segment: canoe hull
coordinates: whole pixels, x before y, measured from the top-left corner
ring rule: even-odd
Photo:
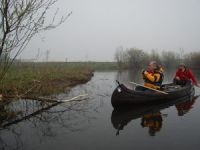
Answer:
[[[190,98],[193,94],[194,96],[194,88],[192,84],[190,83],[189,82],[186,86],[176,89],[175,88],[172,90],[166,90],[165,92],[169,93],[168,94],[158,93],[160,92],[146,91],[147,92],[142,91],[138,91],[129,89],[125,86],[123,84],[119,84],[119,85],[114,91],[111,98],[111,102],[113,107],[116,108],[116,107],[129,106],[141,104],[150,104],[159,102],[163,101],[164,102],[172,100],[175,100],[183,97],[187,97]],[[167,87],[168,86],[174,87],[171,85],[173,85],[172,83],[164,85]]]

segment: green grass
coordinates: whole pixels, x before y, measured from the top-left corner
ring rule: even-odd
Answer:
[[[117,69],[116,63],[112,62],[59,62],[37,63],[25,63],[20,62],[13,64],[7,73],[3,81],[0,85],[0,90],[3,95],[21,95],[25,94],[29,96],[36,96],[56,94],[62,92],[71,87],[81,83],[84,83],[91,79],[93,71],[104,70],[109,71],[107,70],[112,70]]]

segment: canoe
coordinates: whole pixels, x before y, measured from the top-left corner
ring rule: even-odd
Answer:
[[[162,85],[162,91],[163,91],[169,94],[164,94],[159,92],[147,90],[140,90],[141,88],[136,87],[135,89],[131,89],[126,87],[125,85],[118,82],[119,85],[117,86],[112,95],[111,99],[111,103],[114,108],[119,107],[134,105],[143,104],[151,104],[159,102],[170,101],[170,100],[179,99],[183,97],[187,97],[190,98],[195,92],[194,87],[191,82],[189,82],[184,86],[176,85],[172,83]]]
[[[141,122],[143,117],[148,115],[148,116],[156,114],[156,115],[160,114],[161,116],[164,115],[160,112],[163,110],[167,108],[172,106],[176,106],[178,116],[185,115],[181,112],[188,113],[191,108],[193,108],[192,106],[198,97],[199,96],[196,96],[190,95],[193,96],[189,98],[188,96],[183,97],[178,99],[174,99],[170,101],[166,101],[164,102],[160,101],[159,103],[146,105],[140,105],[128,106],[120,108],[114,108],[114,109],[111,115],[111,120],[113,127],[117,130],[116,134],[118,135],[120,130],[123,130],[125,126],[131,122],[133,120],[135,120],[141,118]],[[159,116],[154,116],[154,119],[159,119]]]

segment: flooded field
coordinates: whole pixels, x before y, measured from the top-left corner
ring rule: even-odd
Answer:
[[[200,110],[200,89],[195,88],[196,92],[196,99],[182,103],[182,102],[177,103],[160,107],[160,109],[147,114],[142,113],[143,108],[135,108],[135,110],[126,112],[115,112],[111,104],[111,96],[113,91],[117,85],[115,81],[116,79],[124,83],[131,88],[132,88],[128,81],[135,81],[138,83],[143,83],[139,72],[95,72],[93,79],[86,84],[77,86],[72,89],[70,93],[62,93],[54,97],[61,99],[65,99],[87,93],[88,97],[80,101],[77,101],[65,103],[56,103],[50,104],[38,101],[22,100],[13,102],[3,109],[15,112],[17,112],[17,116],[12,119],[1,122],[0,135],[0,150],[53,150],[57,149],[60,150],[93,150],[112,149],[116,150],[127,149],[125,150],[136,149],[144,150],[148,149],[165,150],[174,149],[189,150],[197,150],[200,145],[199,143],[200,133],[200,122],[199,118]],[[173,74],[168,74],[164,82],[168,82],[172,80]]]

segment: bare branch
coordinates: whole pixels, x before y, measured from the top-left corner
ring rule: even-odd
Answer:
[[[24,49],[29,42],[37,33],[55,28],[66,21],[67,18],[72,14],[71,12],[66,15],[61,17],[60,21],[55,21],[58,15],[58,11],[59,9],[56,10],[53,17],[51,21],[47,25],[46,16],[50,9],[58,0],[1,0],[0,4],[0,58],[14,54],[13,58],[8,57],[4,58],[4,61],[0,60],[2,64],[3,68],[1,67],[2,70],[0,76],[0,80],[2,80],[5,73],[14,60]]]

